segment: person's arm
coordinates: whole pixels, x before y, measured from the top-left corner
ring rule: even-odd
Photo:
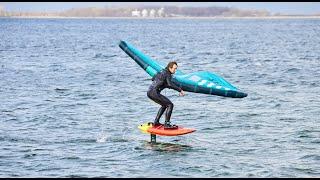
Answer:
[[[151,80],[154,81],[156,77],[160,72],[157,73],[153,76]]]
[[[183,90],[181,88],[177,86],[173,83],[172,84],[171,77],[172,76],[166,76],[166,80],[168,87],[177,91],[181,92]]]

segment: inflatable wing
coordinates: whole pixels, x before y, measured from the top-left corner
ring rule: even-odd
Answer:
[[[214,95],[236,98],[242,98],[247,96],[247,94],[240,91],[235,87],[221,77],[213,73],[205,71],[196,72],[188,74],[184,74],[179,70],[177,70],[172,79],[173,83],[180,87],[185,91],[197,93],[209,94]],[[119,47],[127,54],[142,68],[152,77],[165,68],[165,67],[158,62],[145,55],[141,52],[125,41],[120,41]]]

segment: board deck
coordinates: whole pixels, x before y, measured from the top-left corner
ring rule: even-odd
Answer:
[[[175,136],[187,134],[191,133],[197,130],[194,129],[192,128],[187,128],[180,126],[179,125],[177,129],[164,129],[164,128],[163,124],[162,124],[155,126],[154,126],[152,122],[149,122],[142,124],[138,126],[138,127],[142,132],[152,134],[163,136]]]

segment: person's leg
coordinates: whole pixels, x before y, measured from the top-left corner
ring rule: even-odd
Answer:
[[[161,123],[159,121],[166,108],[166,106],[161,106],[158,112],[154,122],[155,126],[156,125]]]
[[[165,103],[166,102],[161,101],[161,98],[158,93],[154,92],[148,92],[148,94],[147,94],[149,98],[158,104],[161,105],[161,106],[154,121],[154,124],[160,124],[160,122],[159,121],[162,115],[166,109],[167,107]]]
[[[166,116],[166,121],[169,122],[170,122],[171,116],[173,109],[174,106],[173,103],[169,103],[167,107]]]
[[[175,128],[174,126],[170,125],[170,121],[172,112],[174,106],[172,102],[166,97],[160,94],[159,97],[160,95],[161,102],[165,104],[167,108],[166,109],[165,125],[166,127],[170,128],[172,128],[170,127]]]

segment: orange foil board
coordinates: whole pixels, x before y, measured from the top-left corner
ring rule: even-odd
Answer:
[[[194,132],[195,131],[197,130],[190,128],[185,128],[181,126],[177,126],[179,127],[176,129],[164,129],[164,126],[162,125],[156,125],[158,126],[153,126],[147,129],[147,132],[151,134],[153,134],[165,136],[173,136],[182,135]]]

